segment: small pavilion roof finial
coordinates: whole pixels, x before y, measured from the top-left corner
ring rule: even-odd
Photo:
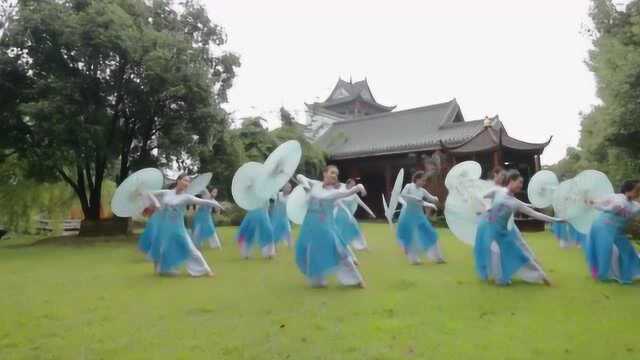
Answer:
[[[492,122],[491,118],[487,115],[486,117],[485,115],[484,123],[484,127],[490,127],[492,126]]]

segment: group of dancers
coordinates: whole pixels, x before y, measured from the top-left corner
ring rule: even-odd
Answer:
[[[591,275],[598,280],[616,280],[622,283],[629,283],[640,276],[640,258],[625,233],[626,228],[632,220],[640,215],[640,182],[636,180],[625,181],[618,193],[587,204],[601,211],[588,234],[581,234],[563,219],[549,216],[534,210],[531,205],[518,200],[515,195],[523,190],[523,178],[517,170],[495,169],[493,173],[494,188],[483,196],[492,203],[478,218],[474,249],[475,268],[480,279],[494,282],[498,285],[509,285],[515,277],[526,282],[550,284],[550,280],[517,227],[509,221],[518,212],[552,224],[552,229],[565,246],[575,242],[583,248]],[[338,181],[339,171],[336,166],[330,165],[323,169],[321,180],[310,179],[302,175],[295,176],[294,181],[301,185],[306,193],[308,208],[294,245],[291,236],[291,224],[287,215],[287,202],[293,188],[289,182],[263,206],[247,212],[238,230],[236,238],[243,258],[249,258],[253,247],[258,246],[264,258],[276,257],[276,245],[281,242],[295,249],[295,263],[312,287],[325,287],[329,276],[335,275],[340,283],[347,286],[365,287],[365,281],[360,271],[354,250],[366,250],[368,246],[364,235],[353,214],[359,205],[374,218],[373,213],[359,197],[367,195],[364,186],[350,179],[343,184]],[[203,192],[201,198],[184,193],[191,180],[189,176],[180,175],[173,189],[154,191],[147,194],[156,210],[149,219],[140,240],[140,248],[153,261],[156,274],[175,274],[183,264],[191,276],[214,275],[213,270],[207,263],[198,248],[207,243],[218,249],[221,245],[211,218],[212,209],[225,210],[215,199],[216,192]],[[400,201],[403,205],[396,226],[396,238],[411,264],[421,264],[424,259],[440,264],[445,264],[437,233],[425,213],[438,207],[439,199],[424,188],[427,178],[424,172],[417,170],[400,194]],[[190,235],[185,226],[185,210],[188,205],[197,206]]]

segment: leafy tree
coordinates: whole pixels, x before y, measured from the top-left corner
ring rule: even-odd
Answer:
[[[263,162],[266,158],[277,146],[276,142],[266,126],[266,120],[261,117],[250,117],[242,119],[240,128],[235,131],[239,138],[246,156],[249,161]]]
[[[133,170],[159,164],[186,164],[188,159],[209,147],[215,136],[225,131],[226,115],[219,105],[227,100],[226,92],[231,86],[239,60],[234,54],[212,55],[227,40],[224,31],[209,19],[203,6],[194,1],[183,1],[178,8],[169,0],[144,1],[140,0],[23,0],[18,3],[15,15],[8,23],[0,43],[0,147],[16,154],[27,164],[26,173],[40,180],[63,181],[71,186],[78,198],[86,218],[94,220],[99,218],[105,175],[116,170],[119,182]]]
[[[578,151],[572,151],[556,166],[563,167],[569,164],[576,169],[592,168],[606,172],[616,185],[626,178],[637,177],[640,169],[640,106],[640,32],[637,27],[640,22],[640,0],[635,0],[630,2],[624,11],[618,10],[610,0],[593,0],[590,14],[593,24],[588,33],[593,39],[593,49],[589,53],[587,64],[596,77],[597,83],[597,93],[603,104],[594,107],[591,112],[583,115],[581,134]]]
[[[290,127],[294,126],[295,122],[295,120],[291,113],[286,109],[284,107],[280,107],[280,117],[281,123],[283,127]]]
[[[308,140],[300,130],[299,128],[293,127],[284,127],[284,126],[271,132],[273,136],[279,144],[289,140],[296,140],[300,142],[302,147],[302,158],[297,171],[311,178],[318,178],[326,164],[326,157],[324,152],[319,147],[308,141]]]
[[[244,146],[239,134],[233,131],[226,131],[215,141],[210,149],[202,151],[199,157],[199,169],[204,172],[213,172],[212,183],[219,188],[221,199],[230,199],[231,195],[230,189],[233,176],[236,170],[243,164],[248,161],[245,153]]]

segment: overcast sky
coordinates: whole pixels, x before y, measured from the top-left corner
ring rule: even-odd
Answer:
[[[553,135],[553,141],[543,155],[543,163],[549,164],[563,158],[567,146],[575,146],[579,138],[580,111],[587,111],[597,102],[594,78],[584,64],[591,41],[580,30],[588,23],[589,0],[504,0],[416,1],[332,0],[316,1],[294,0],[207,0],[210,16],[227,30],[229,37],[228,49],[241,55],[242,65],[231,93],[228,107],[236,116],[261,115],[269,119],[271,128],[278,126],[278,109],[282,105],[291,110],[299,120],[305,120],[303,103],[324,100],[339,77],[356,81],[367,77],[376,101],[386,105],[397,105],[399,110],[457,99],[467,120],[474,120],[498,114],[511,135],[525,141],[541,142]]]

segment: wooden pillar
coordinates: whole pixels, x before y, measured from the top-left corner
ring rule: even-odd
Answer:
[[[386,197],[389,198],[392,190],[392,178],[391,167],[390,163],[386,162],[384,166],[385,187]]]
[[[541,170],[541,166],[540,155],[534,155],[535,168],[535,172],[537,172]]]
[[[500,167],[504,167],[501,150],[497,150],[493,152],[493,168]]]

